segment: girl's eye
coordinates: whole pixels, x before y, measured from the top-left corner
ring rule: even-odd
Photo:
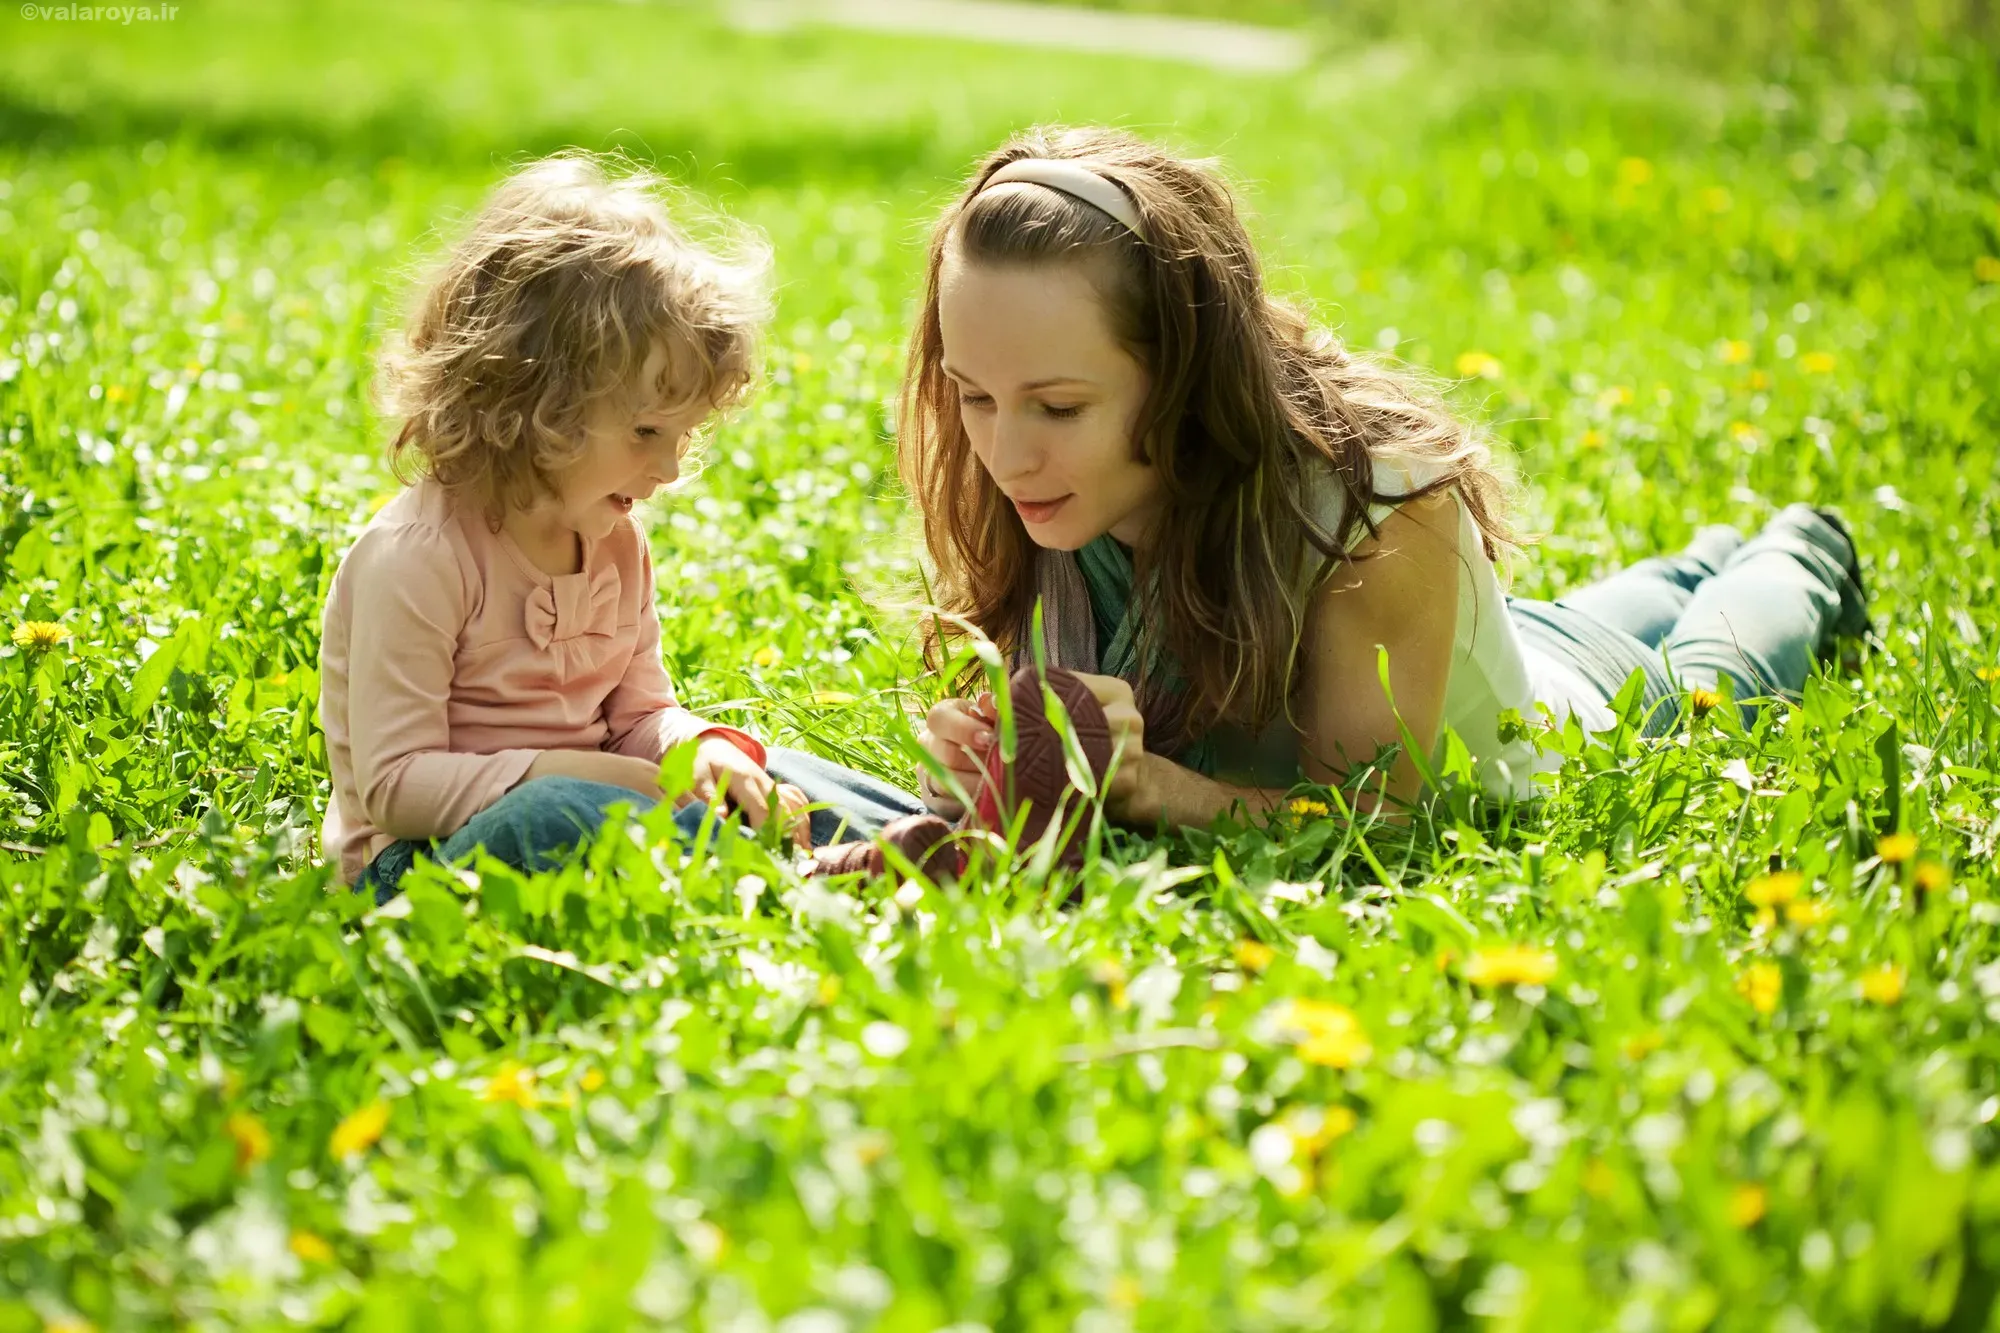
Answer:
[[[1047,416],[1054,419],[1063,420],[1073,419],[1081,414],[1085,406],[1081,404],[1062,406],[1044,404],[1044,411]]]
[[[652,426],[640,426],[635,430],[639,438],[648,440],[656,438],[660,435],[659,428]]]

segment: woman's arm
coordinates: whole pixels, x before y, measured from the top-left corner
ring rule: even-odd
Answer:
[[[1427,758],[1439,732],[1451,662],[1460,588],[1459,507],[1455,497],[1445,493],[1401,506],[1381,524],[1379,535],[1362,543],[1308,607],[1299,718],[1302,762],[1307,777],[1335,786],[1350,768],[1403,741],[1397,714]],[[1124,822],[1203,825],[1241,801],[1253,814],[1271,810],[1284,800],[1285,790],[1236,786],[1206,777],[1157,754],[1141,753],[1134,762],[1129,743],[1126,760],[1111,787],[1110,812]],[[1422,787],[1420,769],[1407,752],[1398,756],[1385,787],[1357,800],[1362,811],[1413,799]],[[1394,707],[1382,691],[1377,656],[1386,647]],[[1108,707],[1117,739],[1124,710]],[[1092,677],[1093,689],[1112,678]]]

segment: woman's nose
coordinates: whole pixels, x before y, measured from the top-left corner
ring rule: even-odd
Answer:
[[[1012,480],[1029,476],[1038,471],[1043,460],[1043,452],[1031,427],[1000,414],[993,427],[988,460],[988,469],[996,481],[1004,485]]]

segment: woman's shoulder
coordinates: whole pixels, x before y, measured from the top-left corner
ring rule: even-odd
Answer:
[[[1368,538],[1370,525],[1378,527],[1406,499],[1446,474],[1447,467],[1433,458],[1405,452],[1370,453],[1369,462],[1369,485],[1376,498],[1368,505],[1368,524],[1358,525],[1347,541],[1350,549]],[[1337,534],[1344,523],[1350,501],[1349,488],[1330,461],[1316,459],[1308,465],[1303,488],[1306,510],[1316,525],[1329,534]]]

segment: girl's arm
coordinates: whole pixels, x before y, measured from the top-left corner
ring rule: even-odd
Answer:
[[[1451,665],[1461,577],[1458,502],[1448,493],[1403,505],[1381,524],[1379,535],[1355,547],[1356,560],[1341,567],[1308,608],[1299,740],[1306,777],[1337,786],[1350,765],[1369,761],[1384,747],[1403,743],[1397,714],[1427,758],[1437,739]],[[1204,825],[1240,801],[1256,814],[1282,803],[1285,790],[1236,786],[1211,779],[1155,754],[1143,754],[1114,780],[1110,801],[1113,814],[1131,822]],[[1419,769],[1407,750],[1399,755],[1384,787],[1358,795],[1361,812],[1414,799],[1422,786]],[[1383,694],[1377,660],[1378,648],[1387,648],[1394,705]]]
[[[651,556],[642,536],[638,538],[640,561],[639,628],[633,655],[623,678],[606,699],[603,716],[610,732],[602,747],[607,752],[647,760],[656,766],[667,751],[690,739],[718,737],[735,744],[760,770],[768,760],[763,743],[747,732],[706,719],[678,704],[663,663],[661,628],[655,603],[655,586]]]
[[[455,552],[441,535],[416,526],[371,527],[361,535],[338,571],[343,593],[328,614],[345,612],[349,623],[347,661],[327,663],[330,679],[345,671],[347,742],[363,818],[396,838],[435,838],[450,835],[523,779],[541,752],[531,749],[510,749],[487,754],[452,753],[447,708],[457,642],[468,615],[468,593]]]

